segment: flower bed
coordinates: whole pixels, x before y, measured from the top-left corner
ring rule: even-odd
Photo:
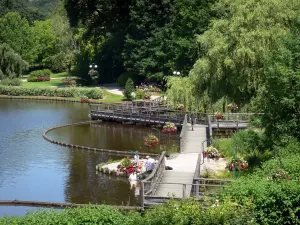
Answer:
[[[234,171],[235,169],[235,164],[236,166],[236,170],[240,171],[247,170],[248,170],[248,162],[245,160],[241,158],[237,158],[236,160],[236,164],[234,158],[226,165],[226,169],[228,169],[230,171]]]
[[[210,146],[206,148],[203,153],[203,157],[205,158],[209,158],[218,160],[218,159],[223,157],[221,153],[219,153],[219,152],[215,147],[211,146]]]
[[[177,128],[174,123],[169,122],[165,122],[167,123],[163,126],[162,132],[167,134],[171,133],[175,133],[177,132]]]
[[[153,135],[149,135],[145,138],[144,143],[144,144],[148,149],[153,148],[155,148],[157,144],[158,146],[159,142],[159,141],[157,137]]]
[[[89,98],[87,97],[81,97],[80,102],[83,103],[89,103]]]
[[[119,172],[125,173],[129,175],[137,171],[138,167],[137,163],[133,162],[128,158],[124,158],[121,162],[117,167],[117,168]]]
[[[268,180],[278,181],[285,180],[291,180],[291,178],[288,173],[289,172],[284,171],[286,170],[280,169],[279,170],[273,171],[268,178]]]

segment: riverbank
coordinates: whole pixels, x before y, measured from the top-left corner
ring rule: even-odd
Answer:
[[[77,97],[59,97],[39,96],[19,96],[5,95],[1,95],[0,93],[0,99],[10,99],[29,100],[40,100],[55,101],[72,102],[76,102],[81,103],[81,98]],[[103,90],[103,95],[104,95],[102,99],[96,99],[98,100],[93,99],[89,99],[89,103],[112,103],[119,102],[123,101],[123,96],[118,95],[107,92],[109,91]]]

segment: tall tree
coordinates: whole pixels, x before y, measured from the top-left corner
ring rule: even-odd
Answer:
[[[11,47],[7,44],[3,43],[4,44],[0,44],[0,79],[8,78],[12,78],[19,77],[22,75],[23,71],[27,69],[28,65],[24,60],[22,60],[21,56],[15,53]]]
[[[198,38],[199,42],[206,51],[205,57],[200,58],[195,64],[193,69],[190,73],[195,93],[201,98],[201,94],[207,91],[212,100],[216,101],[223,96],[228,96],[238,103],[247,102],[258,91],[265,81],[263,70],[266,58],[269,57],[270,52],[275,51],[280,48],[281,43],[279,40],[288,33],[291,19],[293,19],[297,14],[296,10],[299,9],[300,3],[298,0],[289,0],[285,1],[277,0],[239,0],[235,1],[227,0],[221,0],[216,4],[215,9],[220,19],[213,21],[210,29]]]
[[[10,12],[5,15],[4,17],[0,18],[0,43],[6,43],[17,53],[22,56],[23,59],[30,63],[33,63],[37,57],[35,45],[35,37],[31,27],[26,19],[21,17],[18,13]]]

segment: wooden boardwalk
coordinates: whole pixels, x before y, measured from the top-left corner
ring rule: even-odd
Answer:
[[[185,184],[192,184],[196,170],[198,161],[201,156],[202,148],[202,143],[207,139],[206,135],[207,131],[207,125],[200,125],[196,124],[194,127],[194,131],[192,131],[191,124],[187,124],[185,138],[183,145],[181,147],[181,152],[176,158],[166,161],[165,164],[173,168],[173,170],[163,170],[161,178],[160,183],[152,194],[151,196],[145,196],[145,200],[144,204],[149,205],[159,203],[164,199],[171,197],[178,198],[186,198],[191,195],[192,185],[182,185]]]

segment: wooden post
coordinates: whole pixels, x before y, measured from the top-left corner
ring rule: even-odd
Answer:
[[[183,184],[183,199],[186,199],[186,195],[185,197],[186,193],[186,184]]]

